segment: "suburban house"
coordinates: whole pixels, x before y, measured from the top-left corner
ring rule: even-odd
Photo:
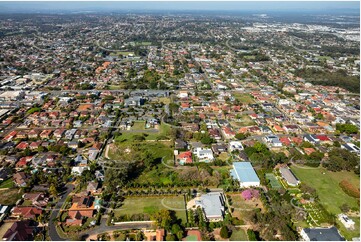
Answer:
[[[256,187],[260,186],[260,181],[255,171],[250,162],[234,162],[233,165],[233,169],[230,171],[233,178],[239,181],[240,185],[241,188],[252,187]]]
[[[15,184],[20,187],[25,187],[27,183],[28,179],[28,176],[24,173],[26,172],[19,172],[15,174],[14,173],[13,177]]]
[[[32,241],[34,237],[34,234],[36,227],[31,224],[34,223],[30,220],[25,220],[23,221],[16,221],[5,233],[2,238],[2,240],[7,241]]]
[[[42,214],[43,210],[33,206],[17,206],[13,208],[12,211],[11,217],[26,219],[35,219],[38,215]]]
[[[319,143],[320,140],[314,135],[310,134],[308,134],[304,136],[304,141],[310,142],[310,143],[314,144]]]
[[[242,143],[239,141],[230,141],[229,144],[229,149],[228,147],[229,152],[232,152],[236,150],[240,151],[244,149]]]
[[[300,234],[303,240],[306,241],[345,241],[345,240],[340,234],[337,228],[333,226],[329,228],[308,228],[302,229],[301,233]]]
[[[195,149],[193,153],[197,157],[199,162],[207,162],[205,163],[211,162],[215,159],[214,158],[212,150],[207,148],[201,148],[199,147]]]
[[[186,152],[181,152],[180,154],[176,156],[176,160],[180,165],[189,164],[193,162],[192,157],[192,152],[190,151],[184,151]]]
[[[300,184],[300,182],[291,170],[287,167],[281,167],[279,170],[279,171],[281,174],[282,178],[286,181],[288,185],[292,186],[296,186]]]
[[[277,136],[273,135],[269,135],[264,138],[266,142],[272,146],[273,147],[282,147],[282,143]]]
[[[223,152],[227,152],[228,146],[226,144],[220,143],[216,143],[218,144],[212,144],[211,147],[212,150],[215,155],[219,155]]]
[[[359,146],[358,148],[355,144],[351,143],[345,143],[347,144],[343,144],[342,143],[341,148],[348,150],[350,152],[359,154],[360,152]]]
[[[87,217],[90,218],[93,216],[95,208],[94,207],[94,197],[90,196],[81,196],[79,197],[74,195],[71,208],[68,210],[68,214],[70,218],[71,219],[67,219],[66,223],[69,225],[81,225],[82,223],[83,217]]]
[[[347,229],[354,230],[355,228],[355,222],[346,215],[344,214],[340,214],[337,216],[340,221]]]
[[[23,195],[23,199],[26,201],[31,201],[32,205],[39,207],[43,207],[47,205],[48,203],[48,197],[46,197],[44,193],[40,192],[36,192],[34,193],[26,193]]]
[[[89,182],[87,188],[87,192],[92,194],[96,193],[100,191],[99,187],[99,183],[97,182]]]
[[[180,139],[176,139],[175,142],[175,149],[186,149],[187,147],[187,143],[184,141]]]

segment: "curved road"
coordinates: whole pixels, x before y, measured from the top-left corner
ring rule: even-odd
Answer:
[[[67,190],[66,191],[62,196],[62,197],[58,202],[54,209],[52,211],[50,215],[49,222],[49,236],[52,241],[65,241],[66,239],[61,238],[58,234],[56,230],[55,225],[56,222],[54,221],[58,214],[61,207],[65,201],[67,197],[73,190],[75,186],[72,184],[67,184],[66,186]]]
[[[94,235],[100,234],[116,230],[120,230],[137,229],[142,229],[144,228],[149,229],[153,227],[154,222],[136,222],[124,224],[115,225],[107,226],[106,223],[107,219],[106,218],[102,218],[101,223],[99,226],[93,228],[89,231],[88,231],[81,233],[80,234],[80,235],[82,238],[87,237]]]

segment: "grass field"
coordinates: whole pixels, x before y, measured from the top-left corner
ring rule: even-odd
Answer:
[[[157,140],[158,137],[162,140],[166,140],[170,138],[166,135],[168,135],[170,131],[171,127],[167,124],[162,123],[159,127],[159,131],[158,132],[156,131],[146,130],[144,125],[144,121],[140,122],[135,122],[133,128],[132,126],[132,131],[141,131],[145,130],[142,132],[121,131],[122,134],[115,139],[115,140],[120,142],[127,141],[133,141],[134,139],[133,137],[136,135],[141,135],[145,134],[145,140]]]
[[[126,56],[130,54],[134,55],[134,52],[126,51],[120,51],[111,53],[111,55],[115,55],[120,56],[121,55]]]
[[[230,241],[248,241],[248,237],[246,232],[242,229],[236,229],[238,230],[233,230],[232,234],[230,238]]]
[[[19,190],[15,188],[13,189],[0,190],[0,204],[5,205],[14,205],[18,199],[20,199],[22,195],[22,193],[18,193]]]
[[[265,175],[266,179],[268,179],[270,184],[273,189],[278,189],[282,187],[282,186],[277,179],[274,174],[270,173],[266,173]]]
[[[14,186],[14,182],[13,182],[12,178],[10,178],[4,181],[0,184],[0,189],[3,188],[12,188]]]
[[[336,215],[341,213],[340,206],[346,202],[350,207],[359,211],[359,207],[357,199],[349,196],[343,192],[339,185],[339,182],[344,179],[350,182],[359,188],[360,187],[359,183],[360,181],[359,177],[352,172],[330,172],[323,168],[313,169],[305,169],[293,166],[292,165],[291,169],[300,180],[302,182],[316,189],[321,203],[329,212]]]
[[[254,103],[254,99],[248,94],[242,93],[234,93],[233,96],[243,104],[247,104]]]
[[[182,220],[182,222],[186,222],[186,216],[184,198],[183,196],[158,196],[156,197],[127,197],[125,200],[123,205],[118,209],[114,210],[115,217],[122,215],[128,215],[144,213],[151,214],[163,209],[172,210],[176,211],[176,216]]]
[[[145,130],[145,121],[137,121],[135,122],[134,123],[132,127],[131,130]]]
[[[118,154],[122,154],[128,149],[130,149],[130,153],[132,150],[132,146],[135,145],[140,149],[140,152],[144,152],[148,151],[153,154],[154,158],[159,159],[163,158],[164,156],[164,160],[168,160],[173,159],[173,149],[170,148],[170,146],[169,142],[139,142],[126,141],[122,142],[118,142],[116,145],[117,149],[115,150],[110,149],[108,155],[110,159],[118,160]]]
[[[250,115],[242,115],[239,122],[231,122],[231,125],[239,128],[246,126],[249,126],[257,124],[248,116]]]

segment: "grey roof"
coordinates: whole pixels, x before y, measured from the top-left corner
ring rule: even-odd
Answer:
[[[304,231],[308,236],[311,242],[312,241],[345,241],[345,240],[339,233],[336,227],[332,226],[334,227],[328,228],[305,228]]]
[[[202,207],[207,218],[212,217],[223,217],[224,209],[224,201],[223,196],[221,193],[217,192],[212,192],[214,193],[208,193],[201,196],[199,202],[195,202]]]
[[[288,183],[292,185],[297,185],[299,181],[290,169],[286,168],[280,168],[279,170],[282,176],[287,182]]]

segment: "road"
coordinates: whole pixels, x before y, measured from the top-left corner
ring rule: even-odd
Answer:
[[[107,218],[103,218],[101,221],[101,224],[97,227],[94,228],[89,231],[84,232],[79,235],[82,237],[86,237],[99,234],[116,230],[120,230],[137,229],[141,229],[145,228],[148,229],[152,228],[152,226],[153,222],[143,223],[145,222],[140,223],[138,222],[123,224],[107,226],[106,223]]]
[[[75,186],[72,184],[67,184],[66,186],[67,190],[66,191],[62,196],[62,197],[58,202],[54,209],[52,211],[50,215],[49,221],[48,226],[49,224],[49,236],[51,240],[56,241],[65,241],[66,239],[61,238],[58,234],[55,227],[55,220],[58,214],[60,209],[65,201],[67,197],[73,190]]]

